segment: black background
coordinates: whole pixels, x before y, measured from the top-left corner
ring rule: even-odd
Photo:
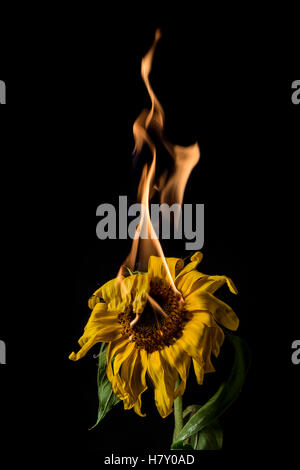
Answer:
[[[162,421],[154,407],[151,390],[143,395],[147,417],[143,419],[117,406],[94,431],[87,431],[95,422],[97,412],[96,361],[97,346],[81,361],[73,363],[67,357],[75,349],[89,315],[87,299],[97,287],[115,276],[130,247],[130,241],[98,240],[95,233],[97,206],[103,202],[116,204],[120,195],[127,195],[133,203],[139,174],[132,166],[132,124],[141,110],[150,105],[140,74],[140,60],[151,44],[155,27],[161,25],[163,34],[154,60],[151,83],[166,112],[166,135],[174,143],[188,145],[198,141],[201,149],[201,161],[190,176],[184,202],[205,203],[205,230],[204,259],[200,268],[203,272],[228,275],[234,280],[240,292],[237,298],[222,290],[219,295],[233,306],[241,320],[240,333],[249,344],[253,358],[247,381],[239,400],[223,417],[224,453],[245,457],[282,451],[290,455],[296,448],[299,420],[299,371],[291,362],[291,343],[299,337],[297,293],[297,210],[299,109],[291,103],[291,80],[279,78],[274,59],[276,48],[259,28],[254,36],[244,24],[232,27],[211,23],[211,29],[205,27],[205,17],[193,22],[147,21],[142,14],[139,21],[107,22],[104,14],[98,26],[84,16],[79,26],[72,20],[62,39],[53,31],[41,48],[36,33],[12,46],[12,53],[2,60],[1,77],[7,84],[8,107],[1,108],[2,160],[3,270],[4,274],[0,337],[7,342],[7,366],[1,366],[1,420],[3,428],[3,446],[18,448],[23,457],[43,448],[48,459],[61,453],[71,459],[77,452],[92,453],[168,452],[173,426],[172,416]],[[214,392],[229,367],[230,353],[225,344],[224,353],[216,362],[217,373],[206,377],[204,387],[197,387],[191,373],[189,388],[184,397],[184,404],[205,400]],[[182,243],[164,245],[166,256],[186,256]]]

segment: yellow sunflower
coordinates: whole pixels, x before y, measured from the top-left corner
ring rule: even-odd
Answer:
[[[166,258],[169,274],[161,258],[151,256],[148,265],[148,272],[133,274],[121,280],[117,278],[110,281],[98,289],[89,300],[89,306],[92,310],[91,316],[79,341],[80,349],[78,353],[72,353],[69,358],[75,361],[83,357],[98,342],[109,343],[107,354],[107,376],[111,383],[114,393],[123,401],[125,409],[132,409],[141,416],[141,395],[147,388],[147,376],[154,388],[155,402],[160,415],[165,418],[172,412],[174,399],[184,394],[190,366],[192,360],[198,384],[202,384],[205,373],[215,371],[211,361],[211,352],[217,358],[225,336],[219,324],[231,330],[236,330],[240,322],[231,308],[213,295],[216,290],[226,283],[232,293],[237,294],[237,290],[231,279],[225,276],[210,276],[202,273],[195,269],[202,259],[202,253],[198,252],[190,258],[190,263],[185,266],[183,260],[176,258]]]

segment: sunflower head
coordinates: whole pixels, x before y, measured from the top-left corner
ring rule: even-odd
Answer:
[[[77,354],[72,353],[69,358],[75,361],[83,357],[98,342],[109,342],[107,353],[107,376],[111,383],[114,393],[123,401],[125,410],[133,408],[139,415],[144,416],[141,411],[141,395],[147,388],[149,381],[153,385],[157,409],[163,418],[167,416],[173,411],[173,400],[184,393],[191,362],[199,385],[203,383],[204,374],[215,370],[211,361],[211,354],[217,357],[224,339],[224,334],[220,324],[231,330],[237,330],[239,322],[237,316],[229,306],[214,296],[215,291],[226,283],[232,293],[237,294],[237,290],[232,281],[227,276],[212,276],[201,273],[196,268],[202,259],[202,255],[199,251],[192,256],[189,263],[185,266],[183,260],[176,258],[166,258],[167,267],[161,258],[151,256],[148,265],[148,272],[133,274],[127,277],[113,279],[98,289],[88,301],[92,312],[79,343],[81,348]]]

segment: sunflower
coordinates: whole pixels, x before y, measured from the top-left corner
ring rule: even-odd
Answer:
[[[197,252],[190,258],[190,262],[185,266],[183,259],[173,258],[166,258],[167,268],[160,257],[151,256],[148,265],[148,272],[129,275],[121,280],[117,278],[110,281],[98,289],[88,301],[92,312],[79,343],[81,349],[68,357],[75,362],[83,357],[96,343],[102,342],[109,343],[107,351],[107,376],[114,392],[123,402],[125,410],[133,408],[136,413],[143,417],[141,409],[141,396],[150,382],[153,386],[156,406],[161,416],[165,419],[173,410],[173,401],[184,393],[191,363],[192,363],[198,384],[203,384],[204,373],[215,372],[211,359],[211,354],[217,357],[224,339],[224,333],[219,324],[231,330],[236,330],[240,322],[231,308],[213,295],[217,289],[226,283],[232,293],[237,294],[237,290],[231,279],[225,276],[211,276],[202,273],[195,269],[202,259],[202,253]]]

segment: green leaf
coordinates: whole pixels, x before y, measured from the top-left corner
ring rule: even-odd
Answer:
[[[183,419],[185,419],[188,415],[192,415],[193,416],[201,407],[201,405],[198,405],[194,404],[196,405],[191,405],[186,408],[183,412]]]
[[[223,432],[217,420],[216,422],[206,427],[201,431],[192,435],[189,439],[189,443],[192,449],[199,450],[218,450],[222,449],[223,441]],[[202,405],[198,405],[194,404],[189,406],[184,410],[183,415],[184,423],[186,423],[190,417],[191,417],[200,409]]]
[[[174,442],[171,448],[176,448],[188,438],[216,422],[216,421],[230,406],[238,397],[240,393],[246,377],[250,364],[250,353],[248,347],[244,341],[239,336],[228,335],[227,337],[234,349],[235,353],[233,366],[229,377],[227,381],[221,384],[220,388],[212,398],[193,415],[183,428],[177,437],[177,442]]]
[[[111,409],[121,401],[114,393],[110,382],[107,377],[106,372],[107,360],[106,356],[108,344],[102,343],[100,350],[98,364],[97,382],[98,386],[98,395],[99,401],[98,416],[97,421],[91,429],[95,428]]]
[[[201,450],[221,450],[223,443],[223,432],[218,422],[209,425],[202,430],[197,433],[198,434],[193,435],[191,439],[196,435],[196,442],[193,444],[191,440],[191,446],[192,444],[194,449]]]
[[[179,443],[181,444],[177,444],[179,445],[175,447],[172,447],[172,450],[194,450],[192,446],[188,444],[187,444]]]

